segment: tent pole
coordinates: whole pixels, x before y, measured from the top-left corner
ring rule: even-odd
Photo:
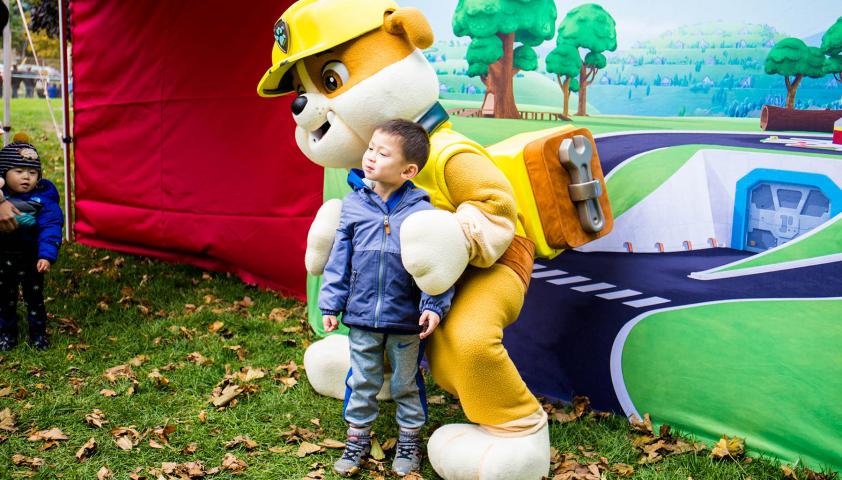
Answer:
[[[3,82],[2,89],[3,93],[4,109],[2,129],[3,131],[3,145],[10,143],[9,133],[11,129],[10,120],[11,81],[11,65],[12,61],[11,40],[11,17],[3,30]],[[9,0],[3,0],[6,6],[9,7]],[[8,14],[11,16],[11,9]]]
[[[68,82],[68,74],[69,70],[67,50],[68,52],[68,46],[66,32],[66,9],[65,0],[57,0],[59,5],[59,31],[61,51],[62,93],[63,117],[63,124],[64,128],[62,142],[64,162],[64,185],[65,241],[73,241],[72,205],[71,196],[73,191],[72,184],[72,178],[70,174],[70,147],[72,140],[70,125],[70,104]]]

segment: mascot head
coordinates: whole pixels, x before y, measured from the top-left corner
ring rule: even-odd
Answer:
[[[274,25],[273,65],[264,75],[258,86],[259,96],[272,97],[293,93],[297,95],[292,104],[292,112],[297,126],[295,134],[297,145],[311,161],[324,167],[349,168],[358,166],[376,125],[391,118],[418,119],[438,101],[438,82],[435,72],[419,50],[431,46],[433,38],[431,27],[421,12],[413,8],[400,8],[391,0],[300,0],[289,7]]]

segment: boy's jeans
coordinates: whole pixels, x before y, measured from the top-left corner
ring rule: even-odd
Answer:
[[[350,424],[357,426],[370,426],[378,416],[379,408],[376,397],[381,389],[384,379],[384,350],[387,355],[393,371],[390,385],[392,397],[397,404],[396,420],[399,426],[405,429],[417,429],[424,425],[427,415],[426,395],[423,379],[418,367],[423,352],[418,334],[410,334],[404,335],[379,333],[351,327],[349,333],[351,369],[346,380],[346,390],[344,412],[344,418]]]

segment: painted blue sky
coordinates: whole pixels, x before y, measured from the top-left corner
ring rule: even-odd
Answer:
[[[635,42],[652,38],[666,31],[682,26],[721,20],[770,25],[786,35],[801,38],[809,37],[830,27],[842,14],[842,0],[812,0],[799,2],[774,0],[712,0],[690,1],[650,0],[645,2],[632,0],[601,0],[596,2],[578,1],[567,2],[557,1],[559,20],[572,8],[585,3],[598,3],[611,13],[617,23],[618,49],[630,48]],[[458,0],[397,0],[401,6],[414,6],[424,11],[432,23],[437,39],[447,39],[452,37],[451,18]]]

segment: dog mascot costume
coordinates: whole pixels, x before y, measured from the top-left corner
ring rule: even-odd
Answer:
[[[434,431],[426,448],[433,467],[445,479],[537,479],[548,473],[550,451],[547,416],[518,373],[502,343],[503,329],[516,319],[523,304],[536,251],[544,257],[559,253],[552,247],[570,246],[572,242],[546,243],[547,221],[525,222],[524,217],[538,218],[540,203],[524,175],[525,143],[537,149],[531,156],[540,159],[543,150],[558,152],[562,137],[568,137],[564,146],[576,155],[592,152],[589,132],[578,130],[535,142],[548,132],[515,139],[496,154],[452,130],[447,114],[438,102],[439,84],[435,73],[420,50],[433,44],[432,29],[419,9],[398,7],[392,0],[300,0],[289,7],[275,24],[272,65],[258,84],[258,94],[268,97],[297,93],[291,109],[297,126],[295,136],[299,148],[313,162],[327,168],[358,168],[375,126],[388,119],[403,118],[420,122],[430,134],[431,154],[427,164],[414,182],[429,193],[437,210],[416,213],[403,223],[401,236],[402,262],[422,290],[437,295],[456,283],[456,292],[450,313],[430,339],[426,352],[435,382],[459,398],[467,418],[476,424],[449,424]],[[308,379],[317,392],[343,399],[349,363],[347,336],[332,335],[311,345],[304,356]],[[305,262],[309,273],[320,276],[331,250],[342,204],[341,200],[330,200],[319,210],[309,232]],[[571,199],[590,208],[607,208],[605,197],[594,202],[604,184],[591,178],[592,194],[570,191]],[[548,201],[557,202],[550,187]],[[580,133],[574,145],[571,141],[572,133]],[[597,159],[594,173],[601,175]],[[559,170],[557,152],[553,161]],[[576,215],[572,202],[567,208]]]

